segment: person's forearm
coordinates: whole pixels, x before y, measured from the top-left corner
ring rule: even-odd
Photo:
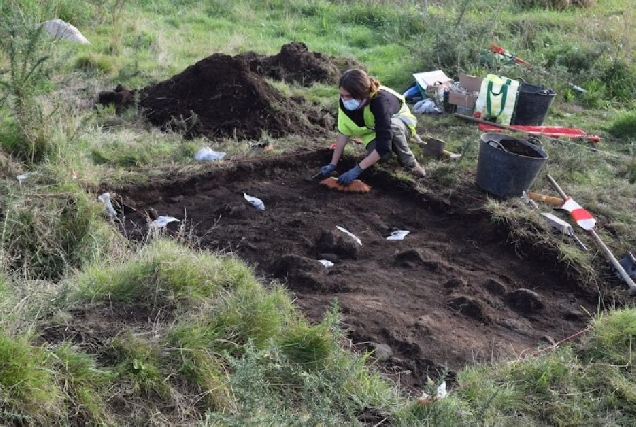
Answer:
[[[333,153],[332,158],[331,164],[336,165],[339,161],[342,155],[345,146],[348,141],[349,138],[345,135],[340,133],[338,133],[336,141],[336,146]]]
[[[381,158],[377,151],[374,149],[370,154],[361,161],[359,165],[364,170],[378,162]]]

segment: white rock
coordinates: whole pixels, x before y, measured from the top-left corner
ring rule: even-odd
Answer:
[[[76,27],[60,19],[54,19],[45,22],[43,24],[46,31],[51,38],[58,40],[58,39],[71,41],[83,44],[91,44],[81,33]]]

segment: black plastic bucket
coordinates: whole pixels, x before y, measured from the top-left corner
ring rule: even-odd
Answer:
[[[477,185],[493,195],[503,198],[521,196],[530,186],[537,176],[548,156],[540,146],[526,140],[499,133],[485,133],[481,135],[476,178]]]
[[[512,124],[523,125],[533,125],[538,126],[543,125],[546,116],[556,94],[552,89],[548,89],[543,86],[537,86],[523,82],[520,86],[514,115]]]

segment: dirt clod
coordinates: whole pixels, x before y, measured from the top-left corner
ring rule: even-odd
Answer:
[[[467,284],[466,280],[462,278],[458,277],[454,277],[445,282],[443,286],[448,289],[455,289],[465,287]]]
[[[526,314],[532,314],[541,311],[545,306],[545,305],[541,297],[538,293],[528,289],[523,288],[513,291],[506,295],[506,300],[512,308]]]
[[[351,237],[343,235],[342,232],[330,230],[331,231],[324,231],[320,233],[316,241],[316,248],[318,252],[335,254],[339,259],[357,259],[361,248]]]
[[[507,290],[505,285],[499,281],[494,279],[489,279],[489,280],[485,282],[483,286],[486,289],[494,295],[503,295],[505,294]]]
[[[337,65],[333,62],[333,58],[318,52],[310,52],[306,44],[301,42],[293,42],[282,46],[278,54],[270,57],[259,55],[253,52],[238,56],[247,62],[250,70],[255,73],[276,80],[298,83],[303,86],[309,86],[314,83],[319,82],[329,84],[335,84],[339,79],[341,72]]]
[[[470,297],[464,296],[460,296],[455,298],[454,298],[449,301],[449,307],[455,310],[464,315],[475,319],[486,324],[491,323],[491,319],[486,313],[484,308],[480,302]]]

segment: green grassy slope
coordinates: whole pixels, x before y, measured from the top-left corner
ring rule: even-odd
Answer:
[[[83,105],[100,91],[119,84],[137,89],[167,78],[214,52],[276,54],[283,43],[304,41],[311,51],[355,58],[384,83],[401,92],[411,83],[413,72],[441,69],[454,78],[461,72],[481,75],[494,70],[482,57],[487,44],[498,43],[535,66],[496,64],[499,72],[551,86],[558,94],[550,113],[550,124],[580,127],[603,138],[596,152],[576,144],[547,142],[551,160],[546,170],[598,218],[603,227],[599,233],[617,255],[634,248],[636,161],[634,147],[636,77],[633,26],[636,22],[629,0],[613,0],[559,10],[532,6],[540,2],[462,0],[435,2],[360,0],[345,2],[318,0],[211,1],[177,0],[35,1],[7,0],[0,3],[0,266],[0,422],[5,424],[178,425],[354,425],[365,410],[396,425],[634,425],[636,413],[631,347],[636,320],[629,306],[598,313],[580,340],[540,352],[524,360],[494,362],[491,366],[470,366],[458,374],[459,387],[429,406],[405,397],[397,385],[378,374],[366,357],[343,348],[336,307],[321,325],[308,325],[280,285],[260,283],[249,268],[233,257],[197,250],[184,231],[175,241],[157,237],[138,245],[125,241],[88,189],[102,183],[146,178],[169,168],[192,168],[192,155],[202,142],[151,129],[134,113],[117,116],[108,108],[93,110]],[[445,138],[449,149],[465,154],[458,164],[430,162],[429,178],[453,191],[475,167],[477,133],[473,127],[454,118],[421,117],[420,130]],[[74,24],[92,44],[50,43],[32,24],[57,17]],[[562,249],[562,257],[594,285],[604,280],[593,267],[603,263],[599,256]],[[319,85],[310,89],[275,82],[283,93],[303,96],[330,107],[338,89]],[[489,203],[494,220],[516,221],[522,234],[529,219],[514,201]],[[230,155],[246,155],[245,144],[218,142]],[[278,150],[295,149],[302,142],[292,138],[275,143]],[[552,192],[546,180],[538,179],[538,190]],[[584,95],[572,91],[568,81],[587,89]],[[20,184],[15,176],[35,171]],[[440,385],[432,380],[428,394]]]

